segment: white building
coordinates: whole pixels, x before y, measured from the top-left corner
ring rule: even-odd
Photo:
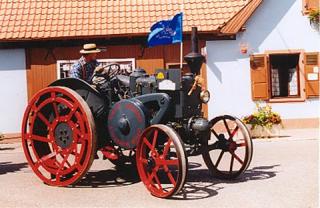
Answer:
[[[264,100],[272,106],[273,110],[280,113],[288,127],[318,127],[320,114],[319,109],[319,63],[320,40],[319,29],[315,28],[311,25],[307,15],[303,15],[303,4],[301,0],[265,0],[250,18],[246,24],[246,30],[237,34],[236,40],[209,41],[206,43],[207,51],[207,65],[208,87],[213,94],[213,98],[209,104],[209,118],[223,114],[230,114],[242,117],[251,113],[255,110],[255,100]],[[251,69],[250,64],[250,55],[252,60],[251,65],[255,61],[257,65],[255,69]],[[239,50],[243,47],[247,47],[247,53],[243,54]],[[259,61],[266,62],[266,67],[260,67]],[[296,61],[289,66],[278,65]],[[282,79],[276,73],[281,73]]]

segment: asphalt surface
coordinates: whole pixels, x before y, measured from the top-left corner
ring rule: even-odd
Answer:
[[[189,169],[187,181],[183,192],[172,199],[159,199],[150,195],[140,181],[134,168],[130,168],[117,171],[109,161],[100,159],[95,160],[86,178],[79,182],[75,187],[67,188],[50,187],[42,183],[35,175],[27,165],[21,145],[18,140],[9,140],[0,142],[0,207],[135,207],[176,207],[202,207],[257,207],[261,208],[265,207],[306,208],[319,206],[319,164],[318,160],[319,140],[319,129],[307,129],[303,130],[292,130],[284,131],[281,138],[265,139],[254,139],[254,154],[250,167],[239,179],[232,181],[225,181],[212,178],[204,164],[201,156],[189,158]]]

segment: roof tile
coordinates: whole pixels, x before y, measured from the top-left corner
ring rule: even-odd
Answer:
[[[150,26],[157,21],[170,18],[181,10],[181,4],[183,0],[163,0],[160,4],[158,0],[115,0],[111,1],[103,0],[53,0],[49,1],[45,0],[17,0],[13,2],[8,0],[0,0],[0,22],[2,26],[0,29],[0,41],[20,39],[41,39],[78,36],[118,35],[134,33],[135,34],[147,34],[150,30]],[[252,1],[262,1],[260,0],[184,0],[184,27],[184,31],[191,31],[190,26],[198,26],[199,32],[206,31],[217,31],[221,28]],[[233,19],[232,24],[235,24]]]

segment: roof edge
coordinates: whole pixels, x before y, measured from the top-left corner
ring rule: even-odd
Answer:
[[[62,41],[69,40],[76,40],[97,39],[107,39],[105,40],[116,38],[129,38],[127,39],[136,38],[145,38],[147,42],[147,37],[149,33],[123,33],[125,34],[121,34],[101,35],[95,35],[65,36],[56,37],[38,38],[20,38],[4,39],[0,39],[0,45],[1,43],[20,42],[27,42],[32,41],[30,42],[43,41],[57,41],[64,40]],[[219,36],[224,35],[228,36],[228,34],[221,34],[219,30],[213,30],[211,31],[198,31],[199,36],[200,35],[206,35]],[[183,31],[183,36],[187,36],[191,34],[191,31]]]
[[[262,2],[264,0],[252,0],[245,6],[224,25],[220,31],[221,33],[226,34],[235,34],[239,32],[241,28],[253,14]]]

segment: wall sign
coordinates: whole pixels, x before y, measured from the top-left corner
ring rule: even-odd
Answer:
[[[308,73],[307,75],[307,79],[310,81],[318,80],[318,73]]]

